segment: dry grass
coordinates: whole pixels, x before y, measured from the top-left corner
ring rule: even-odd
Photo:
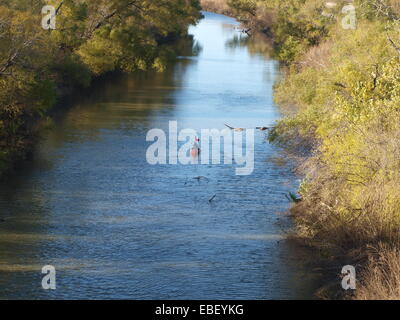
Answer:
[[[227,15],[231,15],[232,14],[232,10],[231,9],[228,5],[226,0],[201,0],[201,5],[203,9],[203,10],[218,13]]]
[[[383,110],[367,128],[362,125],[351,127],[354,132],[351,137],[357,141],[357,147],[350,148],[347,142],[347,135],[332,140],[336,147],[334,152],[329,158],[316,154],[304,164],[302,170],[307,173],[310,183],[305,185],[303,190],[304,200],[292,210],[299,225],[300,234],[306,238],[320,241],[329,246],[343,248],[344,250],[361,248],[370,245],[376,245],[380,242],[393,243],[400,243],[400,161],[400,111]]]
[[[302,68],[306,68],[310,67],[318,69],[322,69],[327,67],[328,65],[328,60],[330,56],[330,51],[333,45],[333,43],[329,41],[324,41],[326,42],[323,42],[317,46],[311,47],[308,52],[307,52],[299,63],[301,67]]]
[[[400,299],[400,173],[400,125],[398,120],[389,126],[383,119],[376,119],[376,124],[364,129],[358,128],[360,132],[359,140],[363,146],[357,150],[349,150],[340,156],[341,163],[337,163],[337,171],[323,165],[323,161],[316,156],[308,162],[304,169],[312,177],[312,182],[302,202],[295,206],[292,211],[297,223],[297,233],[300,238],[304,239],[314,246],[326,249],[336,255],[347,256],[353,258],[351,252],[357,251],[364,253],[363,258],[357,260],[363,267],[363,271],[356,277],[360,280],[353,299]],[[385,114],[384,119],[399,119],[397,112]]]
[[[365,270],[361,275],[362,281],[360,285],[356,288],[354,299],[361,300],[400,300],[400,249],[396,248],[391,248],[385,245],[381,244],[373,249],[368,263]]]
[[[400,14],[400,2],[397,0],[390,0],[389,3],[393,10],[395,14],[399,16]]]

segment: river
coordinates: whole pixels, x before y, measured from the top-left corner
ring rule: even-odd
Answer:
[[[297,189],[298,181],[288,165],[283,165],[279,148],[267,144],[264,132],[256,131],[254,148],[255,156],[254,172],[249,175],[235,175],[236,164],[184,165],[180,164],[150,165],[146,160],[146,151],[151,143],[146,141],[146,133],[155,127],[168,131],[168,121],[177,121],[179,129],[224,128],[224,123],[247,128],[272,125],[281,116],[273,101],[273,85],[279,73],[277,62],[249,50],[243,33],[234,19],[206,12],[205,19],[189,30],[196,42],[197,54],[179,57],[178,61],[163,73],[144,72],[116,77],[99,85],[77,101],[45,135],[33,157],[32,161],[0,184],[0,299],[283,299],[310,298],[313,290],[313,281],[302,262],[303,256],[285,240],[285,233],[291,225],[289,218],[282,214],[290,206],[284,194]],[[56,268],[56,290],[43,290],[41,268],[50,264]],[[197,176],[207,177],[196,181]]]

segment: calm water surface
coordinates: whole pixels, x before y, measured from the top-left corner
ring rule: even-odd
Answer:
[[[180,57],[176,64],[162,74],[146,73],[119,77],[101,85],[73,106],[41,143],[32,163],[0,184],[0,298],[59,299],[99,298],[116,299],[287,299],[310,297],[313,287],[298,251],[285,242],[285,232],[290,224],[286,217],[279,214],[289,208],[284,194],[295,189],[298,182],[288,166],[277,165],[279,150],[265,142],[264,134],[257,131],[255,146],[255,170],[251,176],[235,176],[235,165],[148,165],[144,154],[150,143],[145,141],[146,133],[153,128],[168,130],[168,121],[176,120],[180,129],[224,128],[224,123],[249,128],[271,125],[280,116],[272,98],[272,87],[277,75],[277,63],[253,53],[239,40],[244,37],[234,19],[206,12],[206,18],[189,32],[194,35],[198,54]],[[57,290],[44,291],[41,287],[41,267],[52,264],[57,269]],[[195,176],[206,176],[209,180],[196,181]],[[207,201],[215,194],[213,202]]]

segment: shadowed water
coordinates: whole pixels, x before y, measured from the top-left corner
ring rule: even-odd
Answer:
[[[59,299],[99,298],[116,299],[287,299],[310,297],[313,283],[302,265],[299,252],[284,241],[285,233],[290,224],[286,217],[279,214],[289,207],[283,194],[296,189],[298,182],[288,166],[280,166],[273,160],[279,156],[279,150],[265,142],[264,132],[256,132],[254,173],[248,176],[235,176],[236,165],[149,165],[146,161],[146,133],[153,128],[168,130],[168,121],[176,120],[180,129],[224,128],[224,123],[247,128],[272,125],[280,116],[272,98],[272,88],[277,75],[277,63],[250,51],[240,38],[244,37],[234,19],[206,12],[206,18],[197,26],[190,29],[199,51],[198,55],[183,56],[163,74],[150,72],[118,77],[102,84],[72,107],[54,129],[46,134],[31,163],[0,184],[0,298]],[[57,289],[46,291],[41,288],[41,267],[52,264],[57,270]],[[208,177],[199,181],[193,178],[198,176]]]

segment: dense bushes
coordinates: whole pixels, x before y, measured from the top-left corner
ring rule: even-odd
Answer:
[[[303,202],[297,216],[300,228],[303,235],[322,242],[326,245],[338,246],[345,248],[363,246],[381,241],[395,242],[399,240],[400,214],[400,193],[396,187],[400,182],[400,156],[399,152],[400,142],[400,54],[393,44],[398,38],[397,22],[387,16],[371,16],[370,12],[362,12],[361,6],[357,30],[344,30],[340,24],[331,26],[328,38],[317,47],[307,51],[292,63],[287,78],[276,87],[276,98],[279,103],[289,103],[298,107],[297,115],[279,122],[273,138],[290,146],[293,144],[293,133],[298,141],[299,136],[312,143],[312,156],[308,158],[305,172],[306,176],[301,189]],[[310,54],[314,57],[313,63],[308,62]]]
[[[170,42],[186,33],[188,25],[196,22],[200,17],[200,8],[197,0],[170,0],[166,1],[136,0],[100,0],[96,1],[82,0],[56,0],[50,1],[0,0],[0,173],[10,166],[15,159],[23,157],[33,144],[37,123],[55,103],[57,96],[72,87],[89,85],[92,77],[113,70],[131,71],[139,69],[155,68],[162,71],[168,59],[175,54]],[[43,30],[41,23],[41,8],[47,4],[51,4],[57,9],[56,30]]]

